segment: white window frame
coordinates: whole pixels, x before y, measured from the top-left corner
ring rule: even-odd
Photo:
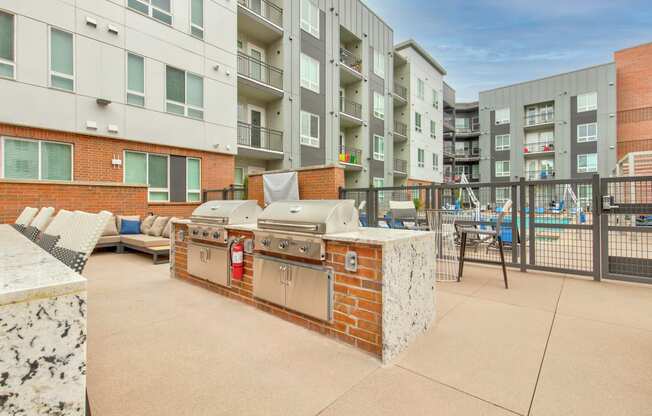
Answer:
[[[418,132],[422,132],[422,127],[423,115],[417,111],[415,111],[415,131]]]
[[[206,93],[205,78],[201,75],[170,65],[166,65],[165,70],[165,79],[164,88],[166,113],[169,114],[186,117],[195,120],[205,120],[205,109]],[[167,98],[167,68],[171,68],[180,71],[184,72],[185,94],[185,98],[184,96],[185,103],[181,103]],[[203,106],[199,107],[188,104],[188,74],[198,77],[202,79],[203,97]],[[171,104],[183,107],[184,111],[183,115],[168,111],[167,104]],[[202,117],[200,118],[189,115],[189,109],[202,112]]]
[[[147,90],[147,78],[146,80],[147,73],[146,60],[144,56],[134,53],[127,51],[125,69],[126,67],[126,87],[125,104],[143,108],[146,106],[147,102],[146,94]],[[129,81],[129,55],[137,56],[143,59],[143,89],[144,93],[133,91],[128,89]],[[143,106],[139,106],[139,105],[128,102],[128,95],[132,95],[140,97],[143,99]]]
[[[301,87],[305,88],[314,92],[318,94],[320,93],[320,62],[307,54],[301,53],[300,66],[300,77]],[[303,75],[308,75],[308,72],[303,72],[315,68],[308,65],[309,64],[314,64],[316,67],[316,71],[317,77],[316,82],[310,79],[306,79]]]
[[[385,161],[385,137],[384,137],[380,135],[374,135],[373,138],[373,159],[379,161]],[[382,151],[380,151],[380,145],[382,142]]]
[[[48,84],[50,88],[66,92],[74,93],[76,90],[76,64],[75,60],[76,48],[76,39],[74,33],[64,29],[54,26],[48,26],[49,30],[48,31]],[[58,30],[58,31],[70,34],[72,38],[72,56],[73,72],[72,76],[67,74],[56,72],[52,70],[52,30]],[[73,89],[69,90],[57,87],[52,84],[52,75],[73,81]]]
[[[194,23],[193,24],[192,7],[192,1],[194,0],[189,0],[189,13],[190,31],[190,35],[198,39],[204,40],[205,28],[204,26],[200,26]],[[204,25],[206,16],[205,9],[206,4],[204,0],[201,0],[203,4],[202,11],[202,21]],[[201,31],[201,36],[195,35],[192,31],[193,27],[194,28]]]
[[[420,168],[424,168],[425,166],[425,150],[420,148],[418,148],[417,151],[417,166]]]
[[[598,127],[597,122],[595,122],[591,123],[579,124],[577,127],[577,142],[579,143],[594,142],[598,140]],[[580,131],[582,127],[586,128],[588,134],[588,130],[589,126],[595,126],[595,135],[591,136],[587,134],[581,135]]]
[[[306,146],[317,148],[321,147],[320,146],[320,116],[306,111],[300,111],[300,144]],[[307,136],[302,133],[303,130],[301,124],[304,118],[304,115],[308,116],[311,124],[314,117],[316,117],[318,126],[317,127],[317,137]],[[308,129],[308,131],[312,131],[312,123]]]
[[[504,205],[511,197],[511,191],[509,187],[496,187],[495,194],[495,201],[496,205]],[[504,191],[504,193],[499,200],[499,190],[502,194]]]
[[[170,155],[155,153],[143,152],[141,151],[123,150],[123,161],[126,161],[126,153],[142,154],[146,156],[145,158],[146,162],[146,169],[145,174],[147,183],[143,184],[148,186],[148,202],[157,203],[170,203]],[[167,161],[167,188],[149,188],[149,155],[156,156],[166,157]],[[167,200],[150,200],[150,193],[161,193],[163,192],[167,193]],[[123,183],[126,183],[126,164],[123,170]]]
[[[598,153],[588,153],[584,154],[577,154],[577,173],[594,173],[598,171]],[[595,169],[589,166],[589,157],[595,158]],[[580,163],[581,158],[585,158],[586,160],[585,166],[581,168]]]
[[[173,26],[174,22],[174,16],[172,12],[173,7],[172,6],[174,0],[170,0],[170,11],[166,11],[162,9],[151,4],[151,0],[133,0],[142,4],[148,8],[148,12],[149,13],[145,14],[139,10],[129,7],[129,0],[126,0],[126,8],[130,10],[153,19],[161,23],[165,24],[169,26]],[[170,17],[170,23],[161,20],[157,18],[153,15],[153,10],[155,10]]]
[[[310,0],[301,0],[300,21],[300,25],[301,29],[318,39],[320,39],[320,10],[318,6],[314,1]],[[317,12],[317,18],[316,22],[312,22],[303,18],[304,13],[304,9],[306,6],[313,7]],[[310,14],[311,18],[313,15],[311,12]]]
[[[597,110],[598,106],[598,101],[597,92],[588,92],[590,93],[581,94],[577,96],[577,112],[579,113],[588,111]],[[595,102],[590,105],[588,99],[594,97]],[[585,102],[581,104],[581,100],[586,100]]]
[[[434,153],[432,155],[433,159],[433,163],[432,168],[433,166],[433,171],[438,171],[439,165],[438,154]]]
[[[0,9],[0,11],[11,16],[13,21],[13,61],[5,60],[7,59],[0,58],[0,63],[7,65],[12,67],[13,71],[13,76],[9,77],[0,75],[0,78],[7,79],[11,79],[16,80],[16,65],[17,57],[16,59],[17,51],[17,28],[16,30],[17,22],[16,15],[5,10]]]
[[[188,181],[187,179],[188,177],[188,162],[191,160],[197,160],[199,163],[199,189],[190,189],[186,188],[186,202],[201,202],[202,196],[201,186],[202,180],[202,162],[201,158],[191,157],[186,157],[186,186]],[[196,194],[199,196],[199,200],[191,201],[189,196],[191,194]],[[169,171],[167,175],[170,175]],[[169,166],[169,161],[168,164]],[[169,188],[169,183],[168,186]]]
[[[496,125],[509,124],[511,123],[511,112],[509,107],[498,109],[495,112],[495,123]],[[499,119],[499,114],[501,114],[504,113],[504,115],[502,115]]]
[[[373,93],[373,99],[374,105],[373,112],[373,116],[381,120],[385,120],[385,96],[375,91]]]
[[[374,74],[383,79],[385,79],[386,75],[386,68],[385,55],[381,52],[374,48],[373,53],[374,64],[373,69]]]
[[[511,161],[507,160],[503,160],[499,161],[495,161],[495,176],[496,178],[501,177],[510,177],[511,175]],[[505,163],[508,167],[507,171],[504,170]],[[502,169],[498,170],[498,166],[502,166]]]
[[[511,135],[509,134],[504,134],[502,135],[496,135],[495,138],[495,151],[503,151],[510,150],[511,148]],[[507,144],[505,144],[505,141],[507,141]],[[500,140],[500,145],[499,143]]]
[[[418,78],[417,79],[417,98],[421,100],[424,100],[425,98],[425,83],[422,79]]]
[[[374,188],[383,188],[385,185],[385,178],[383,177],[373,177],[372,181],[373,187]],[[381,199],[380,196],[379,194],[379,199]]]
[[[435,109],[439,109],[439,94],[437,90],[433,89],[432,91],[433,95],[433,106]]]
[[[6,178],[5,173],[5,165],[4,158],[6,154],[5,145],[6,140],[20,141],[38,143],[38,178],[34,179],[25,179],[28,180],[35,180],[49,182],[63,182],[60,180],[42,179],[42,143],[50,143],[60,145],[66,145],[70,147],[71,163],[70,180],[65,182],[74,182],[74,144],[70,143],[47,140],[39,140],[22,138],[10,136],[0,136],[0,178]]]
[[[436,121],[434,120],[430,120],[430,136],[431,138],[436,140],[436,129],[437,131]]]
[[[234,181],[234,185],[240,185],[240,186],[244,185],[245,179],[245,168],[243,167],[235,167],[234,170]],[[235,178],[238,176],[235,174],[236,171],[240,171],[242,172],[241,176],[242,178],[242,182],[240,183],[235,182]]]

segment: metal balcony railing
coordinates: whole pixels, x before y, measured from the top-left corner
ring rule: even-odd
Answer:
[[[282,27],[283,25],[283,9],[277,5],[266,0],[238,0],[238,3],[251,11],[256,14],[270,21],[276,25]]]
[[[340,97],[340,112],[355,118],[361,119],[362,115],[362,108],[361,104],[348,100],[344,99],[345,98]]]
[[[346,49],[341,47],[340,50],[340,62],[359,73],[362,73],[362,60]]]
[[[408,132],[408,128],[407,124],[397,120],[394,120],[394,133],[398,134],[402,136],[407,137]]]
[[[545,111],[526,115],[524,119],[524,125],[527,127],[535,126],[552,123],[554,122],[554,111]]]
[[[550,140],[545,140],[547,141],[543,141],[528,143],[525,144],[523,150],[524,154],[539,153],[549,153],[555,151],[554,145],[554,141]]]
[[[404,86],[396,82],[394,82],[394,93],[401,98],[405,100],[407,100],[407,88]]]
[[[529,170],[525,172],[527,181],[528,180],[539,180],[554,179],[555,175],[555,171],[552,169],[545,169],[543,170]]]
[[[241,52],[238,52],[238,74],[252,79],[278,89],[283,89],[283,71],[275,67]]]
[[[457,149],[453,155],[457,158],[476,158],[480,157],[480,148],[466,148],[462,150],[461,149]]]
[[[237,137],[238,141],[238,145],[246,146],[258,149],[275,151],[279,152],[283,152],[283,133],[279,131],[257,126],[242,122],[238,122],[238,133]]]
[[[393,168],[394,172],[405,173],[407,173],[408,169],[408,163],[406,160],[400,159],[395,158],[393,162],[394,162],[394,166]]]
[[[354,148],[345,146],[339,146],[339,162],[355,165],[361,165],[362,163],[361,159],[362,151],[359,149]]]

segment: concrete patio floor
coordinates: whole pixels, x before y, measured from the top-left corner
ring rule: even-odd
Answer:
[[[579,278],[553,274],[509,272],[510,291],[504,290],[498,269],[468,264],[463,283],[437,284],[437,318],[433,326],[391,365],[383,366],[370,356],[245,305],[169,277],[167,265],[152,266],[148,257],[132,254],[99,253],[92,256],[84,274],[88,279],[88,390],[94,416],[155,415],[445,415],[652,415],[652,286],[607,282],[597,283]]]

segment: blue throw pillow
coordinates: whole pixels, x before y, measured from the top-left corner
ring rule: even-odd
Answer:
[[[121,227],[120,234],[127,235],[131,235],[140,234],[140,221],[136,220],[127,220],[123,219],[121,222]]]

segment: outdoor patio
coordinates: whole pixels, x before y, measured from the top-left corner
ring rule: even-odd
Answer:
[[[149,258],[134,254],[99,253],[92,256],[83,274],[88,278],[88,391],[94,416],[119,415],[441,415],[652,415],[652,286],[607,282],[597,283],[582,278],[542,273],[509,271],[510,289],[505,291],[499,269],[467,264],[463,283],[437,284],[437,322],[392,365],[384,367],[373,357],[265,313],[187,283],[169,278],[168,265],[153,266]]]

